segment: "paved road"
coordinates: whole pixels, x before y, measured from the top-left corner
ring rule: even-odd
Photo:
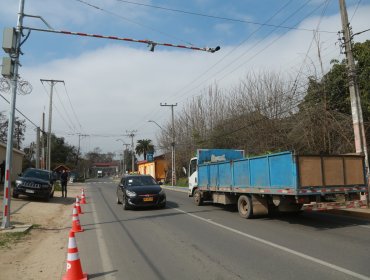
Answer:
[[[365,221],[325,214],[313,213],[304,213],[300,215],[287,215],[271,218],[265,217],[257,219],[245,220],[239,217],[236,209],[221,206],[207,205],[199,207],[195,206],[185,193],[167,190],[168,205],[166,209],[136,210],[124,211],[121,205],[116,204],[116,184],[104,178],[96,182],[87,183],[86,192],[89,204],[82,207],[86,213],[80,216],[81,223],[86,232],[77,234],[77,241],[83,268],[92,279],[251,279],[370,279],[370,223]]]

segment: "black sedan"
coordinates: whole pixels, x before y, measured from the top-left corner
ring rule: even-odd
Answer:
[[[117,203],[123,205],[124,210],[131,209],[137,207],[145,207],[154,206],[160,208],[165,208],[166,204],[166,195],[164,191],[156,181],[149,175],[124,175],[121,180],[117,188]]]

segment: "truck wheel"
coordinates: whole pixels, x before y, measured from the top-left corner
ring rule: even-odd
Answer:
[[[253,211],[252,205],[252,201],[250,197],[245,195],[241,195],[238,200],[238,210],[241,217],[244,218],[248,219],[252,217],[253,216],[252,209]]]
[[[194,196],[194,202],[197,206],[201,206],[203,203],[203,199],[202,194],[200,190],[195,190],[194,193],[193,198]]]

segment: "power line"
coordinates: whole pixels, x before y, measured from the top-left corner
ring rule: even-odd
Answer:
[[[224,17],[223,17],[201,13],[194,12],[177,9],[147,4],[123,0],[116,0],[116,1],[134,5],[143,6],[151,8],[159,9],[163,10],[168,11],[185,14],[196,16],[205,17],[214,19],[218,19],[235,22],[251,24],[255,25],[273,27],[277,28],[295,30],[308,31],[312,32],[314,30],[310,29],[300,28],[287,26],[270,24],[266,23],[262,23],[251,21],[239,19]],[[333,31],[326,31],[323,30],[318,32],[329,33],[337,33]],[[77,0],[75,1],[79,1],[81,0]]]
[[[58,114],[67,126],[71,131],[75,131],[64,117],[62,113],[60,112],[58,108],[55,104],[54,102],[52,105],[52,106],[57,112]],[[50,98],[50,96],[48,92],[43,83],[42,84],[46,95]]]
[[[19,110],[16,108],[14,109],[20,114],[29,122],[37,128],[38,127],[40,126],[37,125],[32,121],[25,115]],[[1,94],[0,93],[0,97],[4,99],[6,102],[10,104],[10,102]]]
[[[64,110],[65,114],[66,115],[69,122],[70,122],[71,126],[74,131],[78,131],[77,130],[71,118],[69,113],[67,111],[64,105],[64,104],[61,99],[60,95],[59,95],[57,90],[55,87],[55,92],[57,93],[56,95],[61,105],[63,110]]]
[[[78,118],[73,105],[72,103],[69,95],[65,84],[64,85],[65,93],[67,96],[69,103],[71,107],[72,112],[74,115],[75,119],[77,122],[81,130],[82,130],[82,126],[79,120],[79,118]]]
[[[115,13],[102,8],[95,5],[93,5],[85,1],[81,0],[74,0],[76,1],[93,8],[98,10],[109,14],[124,20],[135,24],[148,29],[156,32],[166,36],[183,42],[190,45],[194,45],[182,39],[167,33],[153,28],[153,27],[148,26],[138,22],[134,21]]]
[[[181,89],[175,94],[170,97],[184,96],[189,92],[190,92],[198,88],[202,85],[207,81],[209,80],[209,78],[200,82],[197,86],[193,87],[181,94],[187,87],[189,87],[197,81],[208,73],[224,60],[236,50],[244,44],[250,38],[261,29],[262,29],[262,25],[260,27],[250,34],[247,38],[242,41],[219,60],[205,71],[196,78],[190,82]],[[269,19],[264,22],[267,23],[271,20],[289,5],[294,1],[290,0],[274,13]],[[148,113],[144,118],[147,119],[150,115],[152,113]],[[305,3],[307,3],[312,0],[309,0]],[[295,10],[294,14],[297,12]],[[159,109],[157,109],[158,113]]]

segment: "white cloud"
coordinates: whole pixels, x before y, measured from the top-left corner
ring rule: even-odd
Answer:
[[[280,38],[274,36],[255,46],[260,41],[249,41],[220,61],[226,54],[233,50],[233,46],[222,46],[221,50],[214,54],[157,46],[154,53],[130,44],[120,43],[113,44],[69,58],[63,58],[47,63],[40,64],[36,67],[26,65],[20,69],[21,77],[32,83],[34,89],[31,95],[17,97],[17,107],[36,123],[40,123],[42,110],[48,112],[48,98],[39,78],[64,80],[70,97],[83,128],[83,133],[92,134],[124,134],[127,130],[138,129],[137,139],[149,138],[154,140],[159,128],[146,120],[153,119],[162,125],[168,122],[171,112],[166,108],[160,107],[160,102],[175,103],[179,105],[175,110],[180,110],[187,97],[197,94],[208,85],[215,81],[226,87],[235,84],[246,72],[264,69],[282,71],[293,76],[298,72],[313,36],[311,32],[291,30]],[[116,141],[116,137],[108,138],[91,137],[82,141],[84,152],[100,145],[104,152],[121,150],[121,143]],[[327,68],[329,59],[338,57],[339,49],[335,44],[336,34],[321,33],[321,39],[324,49],[324,60]],[[72,145],[77,145],[77,137],[67,135],[72,131],[55,109],[53,115],[53,131],[57,132],[57,136],[64,136]],[[368,28],[367,18],[370,13],[370,6],[362,6],[358,10],[353,22],[354,33]],[[322,19],[321,29],[337,31],[341,27],[339,15]],[[74,118],[64,92],[62,85],[56,85],[56,94],[60,96],[72,119]],[[316,48],[314,45],[309,54],[308,68],[312,69],[312,64],[318,67]],[[311,18],[300,24],[301,28],[311,28],[317,24],[319,18]],[[68,19],[78,21],[79,11],[66,15]],[[357,37],[358,41],[369,38],[368,33]],[[27,132],[31,135],[27,141],[33,141],[35,137],[31,129]],[[63,112],[58,100],[55,96],[56,107]],[[218,27],[228,31],[228,25]],[[120,137],[129,142],[129,138]],[[354,12],[350,8],[349,13]],[[190,83],[196,79],[196,83]],[[207,71],[206,75],[200,76]]]

